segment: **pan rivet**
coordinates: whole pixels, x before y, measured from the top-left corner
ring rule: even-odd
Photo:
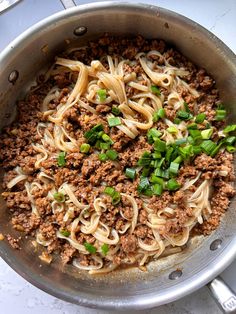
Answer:
[[[19,72],[17,70],[13,70],[9,75],[8,77],[8,81],[13,84],[16,82],[19,76]]]
[[[169,279],[171,280],[175,280],[181,277],[182,275],[182,271],[180,270],[176,270],[174,271],[169,274]]]
[[[73,35],[80,36],[84,35],[87,31],[87,27],[81,26],[76,28],[75,28],[73,33],[75,34]]]
[[[221,247],[222,241],[221,239],[217,239],[213,241],[210,246],[210,250],[214,251],[215,250],[219,249]]]

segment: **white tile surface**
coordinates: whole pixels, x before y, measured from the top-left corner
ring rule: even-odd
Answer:
[[[28,283],[7,266],[5,262],[0,259],[0,314],[43,314],[75,314],[86,313],[96,314],[109,313],[104,311],[87,309],[61,301],[39,290]],[[236,53],[236,0],[196,0],[192,1],[188,0],[142,0],[142,2],[154,4],[175,11],[188,17],[194,20],[210,30],[229,46]],[[13,39],[24,30],[43,18],[63,9],[59,0],[25,0],[13,8],[0,15],[0,51]],[[193,294],[178,301],[160,307],[155,309],[137,312],[139,313],[178,314],[216,314],[221,313],[209,295],[206,288],[203,288]],[[221,275],[236,291],[236,261]],[[93,1],[76,0],[76,4],[82,4]],[[122,312],[131,314],[136,312],[134,311]],[[129,2],[138,2],[132,0]]]

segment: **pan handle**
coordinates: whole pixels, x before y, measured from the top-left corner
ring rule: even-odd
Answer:
[[[67,9],[68,9],[76,6],[76,2],[75,4],[74,0],[60,0],[60,1],[66,10]]]
[[[208,282],[207,286],[209,289],[211,294],[215,300],[222,312],[227,314],[230,313],[236,313],[236,295],[227,285],[223,280],[221,277],[217,277],[209,283]]]

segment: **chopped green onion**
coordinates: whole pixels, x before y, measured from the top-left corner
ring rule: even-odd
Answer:
[[[152,186],[153,194],[156,195],[160,196],[162,194],[163,190],[163,185],[161,185],[157,183],[158,184],[155,184]]]
[[[97,94],[99,98],[100,101],[103,102],[106,100],[106,95],[107,97],[106,90],[104,89],[99,89],[97,92]]]
[[[226,117],[226,110],[218,109],[217,108],[216,113],[215,120],[220,121],[224,120]]]
[[[92,254],[95,254],[97,250],[93,245],[87,242],[84,242],[84,246],[87,251]]]
[[[230,136],[228,137],[227,137],[223,140],[224,142],[225,143],[229,145],[235,144],[234,143],[236,139],[236,137],[234,136]]]
[[[65,202],[65,195],[64,194],[60,192],[57,192],[53,194],[54,199],[58,202],[61,203]]]
[[[108,135],[104,133],[103,135],[102,133],[102,140],[111,144],[113,144],[113,142],[109,135]]]
[[[145,195],[145,196],[149,196],[149,197],[153,195],[153,191],[151,186],[150,186],[141,193]]]
[[[164,108],[160,108],[158,111],[158,116],[163,119],[165,116],[165,112]]]
[[[106,161],[108,158],[106,154],[104,153],[100,153],[102,154],[98,154],[100,155],[98,156],[100,161]]]
[[[106,243],[104,243],[101,247],[102,254],[105,256],[106,256],[109,250],[109,245]]]
[[[208,129],[201,131],[201,133],[202,139],[210,139],[213,133],[213,129],[211,128],[212,129]]]
[[[173,122],[175,123],[173,124],[177,124],[177,125],[181,123],[181,120],[179,118],[175,118]]]
[[[120,193],[115,190],[115,189],[111,187],[107,187],[104,189],[104,193],[110,196],[111,196],[112,200],[112,204],[115,205],[119,203],[120,201],[120,197],[121,199]]]
[[[154,147],[155,151],[161,152],[165,152],[166,150],[166,143],[158,138],[157,138],[154,143]]]
[[[167,128],[167,132],[172,133],[170,134],[174,134],[178,132],[178,130],[175,126],[171,126]]]
[[[90,149],[90,145],[86,143],[83,143],[80,147],[80,152],[83,153],[88,153]]]
[[[144,167],[141,174],[142,177],[148,177],[151,170],[149,167]]]
[[[180,111],[177,112],[177,118],[181,119],[182,120],[188,120],[192,118],[192,114],[189,113],[185,111],[180,110]]]
[[[148,130],[147,135],[148,143],[151,144],[158,138],[160,137],[162,133],[158,130],[154,128],[150,128],[152,129]]]
[[[165,112],[164,108],[160,108],[158,111],[154,112],[153,117],[153,122],[156,122],[160,119],[158,118],[162,118],[162,120],[165,116]]]
[[[221,147],[224,143],[223,141],[219,141],[221,142],[211,151],[210,156],[213,157],[218,153]]]
[[[100,144],[101,146],[101,141],[99,140],[97,140],[94,146],[96,146],[94,147],[100,150],[101,149]]]
[[[152,158],[155,159],[160,159],[161,157],[161,153],[159,152],[156,152],[152,153]]]
[[[187,145],[183,147],[179,147],[179,152],[181,156],[183,159],[184,160],[189,159],[193,154],[193,149],[192,147],[194,146],[190,145]]]
[[[197,130],[198,128],[198,127],[196,123],[192,123],[188,125],[187,128],[189,131],[190,129]]]
[[[177,145],[181,145],[186,143],[187,142],[187,138],[182,138],[175,141],[176,146]]]
[[[174,191],[180,188],[180,184],[174,179],[171,179],[167,181],[166,188],[170,191]]]
[[[126,168],[125,173],[126,176],[131,179],[135,179],[136,174],[136,170],[133,168]]]
[[[67,229],[63,229],[59,231],[63,236],[68,237],[70,236],[70,231],[66,230]]]
[[[144,152],[141,157],[138,161],[138,165],[141,166],[146,166],[150,164],[151,160],[151,153],[149,152]]]
[[[201,147],[199,146],[193,146],[192,149],[194,155],[197,155],[201,153],[202,151]]]
[[[236,148],[234,146],[228,145],[227,147],[226,145],[226,150],[231,153],[235,152]]]
[[[58,165],[58,166],[62,167],[66,165],[66,161],[65,156],[66,158],[66,152],[60,152],[58,155],[57,161]]]
[[[194,141],[194,142],[202,139],[201,132],[198,130],[194,130],[190,129],[189,132],[189,133],[192,137]]]
[[[175,176],[178,172],[179,168],[179,164],[175,162],[171,162],[169,169],[169,171],[171,174],[175,174]]]
[[[213,141],[209,140],[206,140],[202,142],[200,146],[207,155],[211,155],[211,154],[217,146]]]
[[[195,141],[192,136],[188,136],[187,140],[188,138],[188,143],[193,145],[195,142]]]
[[[112,108],[111,112],[116,116],[120,114],[120,109],[116,106],[112,106]]]
[[[156,168],[154,172],[155,176],[167,179],[169,179],[169,170],[167,169],[168,170],[163,170],[159,168]]]
[[[163,185],[164,183],[164,182],[163,178],[161,178],[154,175],[156,174],[153,173],[150,178],[150,182],[153,183],[158,183],[159,185]]]
[[[114,188],[108,186],[104,189],[104,193],[110,196],[112,196],[114,194],[115,190]]]
[[[121,121],[119,117],[111,117],[109,118],[108,119],[108,123],[110,127],[112,127],[116,126],[121,125]]]
[[[204,113],[202,113],[198,114],[195,118],[195,122],[197,123],[201,123],[205,120],[206,116]]]
[[[101,131],[103,131],[103,126],[102,124],[97,124],[99,125],[96,125],[91,129],[88,131],[84,133],[84,137],[87,139],[90,144],[94,145],[99,137],[103,135],[100,134]],[[103,134],[105,132],[102,132],[102,133]]]
[[[110,148],[110,143],[105,143],[101,142],[100,145],[100,149],[102,150],[106,150]]]
[[[153,85],[152,84],[151,89],[152,93],[156,94],[160,96],[161,94],[160,90],[157,86]]]
[[[112,160],[116,160],[118,156],[118,153],[114,150],[107,150],[106,154],[109,159]]]
[[[146,177],[140,177],[140,181],[137,189],[139,193],[141,193],[149,188],[150,184],[148,178]]]
[[[119,192],[115,191],[115,192],[112,197],[112,204],[115,205],[116,205],[120,202],[121,196]]]
[[[180,156],[179,155],[176,159],[175,158],[173,162],[179,164],[183,161],[182,157]]]
[[[167,162],[170,162],[172,153],[173,153],[174,149],[173,147],[168,147],[166,153],[165,158]]]
[[[226,134],[232,132],[236,130],[236,124],[232,124],[234,125],[229,125],[225,128],[224,128],[223,132]]]
[[[188,104],[185,102],[184,101],[184,105],[186,112],[188,112],[189,114],[190,110]]]

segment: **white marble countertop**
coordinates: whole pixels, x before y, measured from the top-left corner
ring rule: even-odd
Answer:
[[[78,306],[70,304],[55,298],[45,293],[28,283],[7,266],[5,262],[0,259],[0,313],[5,314],[40,314],[44,313],[57,314],[64,314],[95,313],[97,314],[108,313],[104,311],[88,309]],[[140,0],[139,2],[151,3],[180,13],[194,20],[210,30],[224,42],[236,53],[236,0]],[[14,7],[0,15],[0,51],[13,39],[24,30],[43,18],[63,9],[59,0],[24,0]],[[204,287],[191,295],[180,300],[151,310],[141,311],[137,313],[181,314],[216,314],[221,313],[216,305],[209,295],[207,288]],[[236,260],[230,267],[223,272],[222,276],[229,285],[236,291]],[[80,0],[76,0],[76,4],[83,4],[93,1]],[[134,310],[121,313],[136,313]],[[32,14],[32,12],[37,12],[37,14]]]

